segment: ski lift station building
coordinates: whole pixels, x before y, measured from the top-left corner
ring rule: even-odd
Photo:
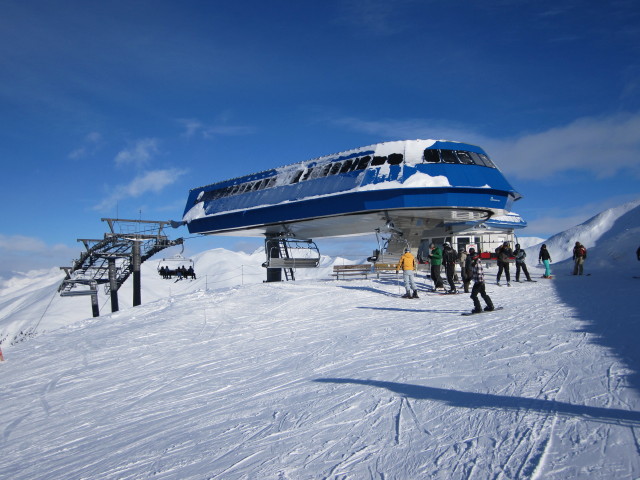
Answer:
[[[501,242],[514,240],[514,230],[526,227],[526,222],[511,211],[514,202],[522,198],[482,148],[470,144],[440,140],[406,140],[375,144],[213,183],[190,190],[182,220],[192,234],[265,237],[268,267],[272,258],[286,258],[286,244],[288,240],[303,240],[375,233],[386,239],[381,253],[392,256],[408,246],[417,254],[431,241],[438,243],[449,241],[461,249],[473,244],[482,251],[490,251]],[[274,249],[275,241],[282,248]]]

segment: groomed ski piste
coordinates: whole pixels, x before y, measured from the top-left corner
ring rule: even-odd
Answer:
[[[143,305],[135,308],[123,306],[131,290],[120,289],[122,311],[91,319],[89,300],[52,297],[58,282],[34,275],[4,282],[0,294],[0,328],[5,362],[0,363],[0,478],[15,479],[503,479],[632,479],[640,477],[640,317],[638,302],[640,264],[634,255],[640,240],[640,200],[603,213],[546,241],[553,259],[554,280],[539,280],[543,270],[536,265],[539,245],[527,247],[529,269],[537,283],[514,283],[508,288],[494,285],[496,268],[486,270],[489,296],[504,310],[466,317],[459,315],[473,306],[467,295],[440,296],[423,292],[431,282],[420,276],[420,299],[403,299],[399,277],[340,281],[330,279],[331,265],[345,260],[323,258],[322,268],[295,282],[262,284],[263,275],[250,276],[246,266],[240,281],[240,266],[263,261],[263,253],[249,255],[221,250],[207,251],[194,258],[199,280],[174,282],[158,278],[152,261],[143,264]],[[584,277],[571,276],[571,248],[577,239],[589,249]],[[36,332],[12,344],[12,337],[37,323]]]

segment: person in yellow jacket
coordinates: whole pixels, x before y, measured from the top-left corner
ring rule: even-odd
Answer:
[[[397,266],[396,267],[396,274],[400,270],[402,270],[406,293],[402,298],[418,298],[417,289],[415,282],[416,261],[414,256],[411,253],[409,248],[405,248],[404,253],[401,257]]]

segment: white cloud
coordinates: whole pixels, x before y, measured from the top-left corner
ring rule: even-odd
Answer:
[[[546,131],[506,140],[498,140],[486,139],[483,146],[487,149],[503,171],[521,179],[542,179],[554,174],[576,169],[589,172],[600,178],[612,176],[627,168],[631,169],[636,175],[640,175],[640,114],[618,114],[608,117],[579,119],[567,125],[550,129]]]
[[[82,158],[93,155],[98,150],[102,143],[102,135],[98,132],[91,132],[86,135],[81,146],[71,152],[68,157],[72,159],[77,159]]]
[[[44,241],[39,238],[22,235],[8,235],[0,234],[0,280],[3,278],[9,278],[17,272],[25,272],[38,269],[49,268],[62,265],[70,265],[73,258],[77,256],[78,250],[62,244],[49,245]]]
[[[159,170],[149,171],[135,177],[129,184],[116,186],[110,195],[93,208],[96,210],[102,210],[110,208],[116,205],[118,201],[130,198],[136,198],[147,193],[159,193],[166,187],[176,182],[179,177],[186,173],[186,170],[172,169],[163,169]]]
[[[137,141],[131,146],[121,151],[116,155],[115,160],[116,165],[120,166],[133,164],[133,165],[141,167],[146,165],[149,163],[153,156],[157,154],[159,150],[159,143],[158,139],[152,138],[145,138]]]
[[[200,131],[204,128],[204,125],[199,121],[195,119],[179,119],[178,122],[183,126],[185,130],[182,136],[189,138],[193,137]]]
[[[241,136],[250,135],[255,132],[255,128],[250,126],[242,125],[228,125],[225,120],[215,124],[210,124],[208,125],[196,119],[179,119],[178,121],[183,125],[184,129],[182,136],[188,138],[199,136],[206,139],[210,139],[219,136]]]
[[[600,178],[614,175],[625,169],[629,169],[636,175],[640,175],[640,113],[578,119],[566,125],[556,127],[540,132],[507,139],[482,135],[463,125],[452,125],[432,120],[419,119],[370,121],[354,118],[342,118],[330,120],[335,124],[353,130],[381,136],[391,139],[445,139],[470,143],[483,147],[505,173],[511,177],[523,179],[542,179],[561,172],[576,170],[589,172]]]

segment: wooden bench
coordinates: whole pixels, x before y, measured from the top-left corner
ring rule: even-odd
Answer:
[[[372,268],[370,264],[361,264],[357,265],[335,265],[333,268],[333,275],[336,279],[345,278],[349,276],[364,276],[364,278],[368,278],[368,274],[372,273]]]
[[[397,264],[385,263],[376,263],[374,266],[374,270],[377,276],[379,279],[381,274],[394,274],[394,276],[397,272]]]

